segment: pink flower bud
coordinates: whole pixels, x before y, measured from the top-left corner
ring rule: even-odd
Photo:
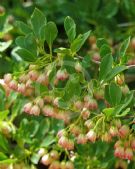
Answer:
[[[4,83],[9,84],[9,83],[12,79],[12,75],[10,74],[5,74],[4,77]]]
[[[29,113],[30,113],[32,107],[32,103],[27,103],[26,105],[25,103],[23,110],[24,108],[24,112]]]
[[[23,94],[25,92],[26,88],[25,84],[21,83],[22,84],[18,84],[18,92],[22,93]]]
[[[83,106],[83,102],[80,101],[76,101],[74,104],[75,109],[80,110],[82,110]]]
[[[51,164],[52,160],[49,154],[47,154],[43,156],[41,160],[41,163],[47,166]]]
[[[37,116],[40,114],[40,108],[36,105],[34,105],[31,109],[30,114]]]
[[[90,115],[90,111],[88,110],[86,109],[88,108],[83,108],[82,112],[81,113],[82,117],[84,120],[88,119]]]
[[[130,130],[128,126],[127,125],[123,125],[119,130],[119,135],[123,138],[127,136],[130,132]]]
[[[32,87],[32,80],[29,79],[26,83],[26,87],[28,88]]]
[[[39,155],[42,156],[46,154],[47,154],[47,150],[43,148],[40,148],[38,152]]]
[[[117,128],[112,126],[109,131],[109,133],[110,133],[112,137],[118,136],[119,132],[118,134],[118,129]]]
[[[9,87],[10,88],[13,90],[17,90],[18,88],[18,86],[17,81],[13,80],[11,82],[10,80]]]
[[[94,92],[94,97],[98,100],[102,100],[104,97],[104,91],[105,90],[101,89]]]
[[[114,154],[115,156],[123,159],[125,155],[124,148],[125,147],[117,147],[115,150]]]
[[[46,103],[51,103],[53,101],[53,97],[51,96],[46,96],[45,95],[44,100]]]
[[[56,73],[56,77],[58,80],[62,80],[62,81],[67,79],[69,76],[66,70],[66,69],[62,70],[58,70],[57,75]]]
[[[35,100],[35,104],[36,104],[41,108],[43,108],[44,104],[44,100],[42,98],[38,98]]]
[[[49,116],[53,116],[55,113],[53,107],[49,106],[50,105],[45,105],[42,110],[44,115]]]
[[[132,160],[133,158],[133,152],[131,148],[126,148],[124,156],[125,159]]]
[[[131,46],[134,50],[135,48],[135,38],[133,37],[131,41]]]
[[[24,83],[26,83],[26,80],[27,82],[29,78],[28,74],[26,75],[24,74],[19,77],[19,82]]]
[[[58,107],[59,106],[59,102],[60,98],[58,97],[54,99],[53,104],[54,106]]]
[[[37,77],[37,82],[43,84],[45,80],[45,74],[40,74],[38,78]]]
[[[87,135],[88,140],[94,143],[96,141],[96,137],[97,137],[95,132],[93,131],[95,130],[91,130],[87,133],[86,137]]]
[[[69,162],[66,162],[66,169],[74,169],[74,165],[71,161],[67,161]]]
[[[29,65],[29,70],[33,70],[36,69],[36,65]]]
[[[62,161],[60,165],[60,169],[66,169],[66,162],[64,161]]]
[[[121,146],[122,146],[122,142],[123,141],[119,140],[115,143],[114,147],[115,149]]]
[[[85,107],[90,110],[96,110],[98,107],[97,101],[94,99],[89,99],[89,101],[87,103],[86,101],[84,107]]]
[[[59,131],[58,131],[57,135],[59,138],[66,135],[67,134],[65,130],[63,129]]]
[[[60,138],[58,142],[58,144],[62,146],[63,148],[67,149],[69,142],[68,138],[64,136],[60,137]]]
[[[74,150],[74,141],[72,140],[68,140],[68,142],[67,147],[64,147],[68,150]]]
[[[102,134],[102,141],[109,142],[113,139],[112,138],[110,134],[106,132],[103,136]]]
[[[55,160],[58,160],[59,159],[59,155],[58,151],[54,150],[53,149],[50,153],[50,157]]]
[[[94,53],[92,57],[92,60],[96,61],[100,61],[100,57],[99,53]]]
[[[81,130],[79,126],[73,125],[70,130],[70,131],[73,135],[78,136],[80,134]]]
[[[87,142],[87,138],[84,134],[80,134],[77,138],[77,144],[86,144]]]
[[[32,70],[32,71],[29,72],[29,76],[32,81],[36,81],[39,75],[37,71]]]
[[[120,119],[118,119],[114,121],[114,125],[119,129],[121,127],[121,123]]]
[[[78,61],[75,65],[75,70],[78,72],[82,72],[82,66]]]
[[[92,120],[90,118],[89,120],[85,121],[84,125],[89,129],[93,128],[94,126],[94,124]]]
[[[135,139],[134,137],[131,141],[131,146],[134,151],[135,149]]]
[[[53,161],[49,167],[49,169],[60,169],[60,162],[58,161]]]

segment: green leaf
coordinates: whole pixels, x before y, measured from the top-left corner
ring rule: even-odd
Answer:
[[[130,37],[128,37],[122,44],[120,48],[120,55],[122,58],[125,54],[130,42]]]
[[[105,97],[108,102],[113,106],[115,106],[119,104],[121,100],[122,96],[122,92],[119,86],[114,83],[111,83],[111,84],[105,87]]]
[[[120,59],[121,57],[121,62],[124,63],[125,63],[126,59],[127,61],[125,54],[130,42],[130,37],[128,37],[122,44],[120,48],[119,55]]]
[[[18,160],[16,159],[7,159],[0,161],[0,164],[7,164],[5,165],[9,164],[12,164],[16,162]]]
[[[39,139],[40,140],[47,134],[50,128],[50,123],[49,119],[45,118],[40,122],[40,125],[38,131],[39,132],[37,132],[35,137]]]
[[[29,33],[31,34],[27,34],[24,38],[24,36],[21,36],[17,37],[16,41],[15,41],[18,46],[22,48],[24,48],[34,55],[35,56],[37,56],[37,46],[36,41],[32,33]]]
[[[36,57],[31,53],[27,50],[23,48],[19,49],[15,52],[25,61],[32,62],[34,62],[36,59]]]
[[[0,120],[2,121],[7,118],[8,114],[9,114],[9,110],[3,110],[5,111],[0,111]]]
[[[125,99],[121,105],[117,106],[114,110],[114,114],[116,115],[120,114],[121,110],[122,112],[124,108],[125,109],[131,102],[134,96],[133,93],[130,93]]]
[[[45,35],[45,40],[46,40],[48,45],[50,49],[51,50],[53,42],[56,38],[58,33],[58,31],[55,23],[53,22],[48,22],[45,27],[45,31],[44,29],[45,33],[44,31]]]
[[[127,67],[123,65],[119,66],[119,65],[115,67],[108,73],[106,78],[105,81],[109,81],[113,79],[116,75],[122,72],[127,69]]]
[[[21,21],[17,21],[16,23],[18,28],[19,26],[19,30],[25,35],[31,33],[32,31],[30,27],[28,25]]]
[[[41,157],[41,155],[37,154],[34,153],[31,158],[31,162],[34,164],[38,164],[39,161]]]
[[[106,77],[109,71],[112,69],[113,59],[112,55],[106,55],[102,58],[100,66],[99,79],[100,80],[104,80]]]
[[[40,30],[43,25],[46,24],[47,21],[45,15],[38,9],[36,7],[31,17],[31,22],[32,28],[37,38],[40,38]]]
[[[110,55],[111,53],[111,47],[110,49],[109,45],[105,44],[101,46],[100,51],[100,56],[103,57],[106,55]]]
[[[28,51],[29,49],[29,53],[30,52],[35,56],[37,56],[37,46],[36,41],[32,33],[28,34],[25,38],[25,47]]]
[[[9,154],[9,145],[8,140],[3,136],[5,135],[0,134],[0,151],[4,152],[8,152]]]
[[[65,94],[64,95],[63,100],[67,101],[66,102],[74,98],[75,97],[80,95],[81,91],[81,87],[79,81],[79,77],[74,74],[71,76],[70,77],[70,78],[66,85],[65,89],[64,90]]]
[[[75,39],[76,35],[76,25],[74,21],[71,17],[67,16],[64,21],[64,27],[67,35],[70,43]]]
[[[71,50],[66,48],[61,47],[59,48],[54,49],[54,52],[62,54],[70,55],[71,54]]]
[[[116,115],[116,117],[123,117],[127,115],[130,111],[130,108],[128,108],[120,114]]]
[[[114,108],[105,108],[104,110],[103,108],[103,113],[108,117],[112,117],[113,115]]]
[[[100,48],[101,48],[102,45],[108,45],[107,41],[103,38],[99,38],[96,43],[97,47]]]
[[[92,31],[89,31],[83,34],[81,34],[71,43],[71,47],[70,47],[72,52],[74,53],[78,52],[83,45],[90,35],[90,32]]]
[[[55,137],[52,135],[48,135],[48,137],[47,135],[43,141],[42,141],[40,146],[42,147],[46,147],[50,145],[55,142]]]
[[[8,158],[3,152],[0,152],[0,161],[5,160]]]
[[[25,48],[26,47],[25,44],[25,37],[24,36],[20,36],[16,38],[15,42],[17,45],[18,46],[22,47],[20,48]]]
[[[40,29],[40,34],[39,32],[40,36],[40,40],[43,42],[44,42],[46,37],[45,36],[45,28],[46,24],[44,24]]]
[[[91,57],[88,55],[84,56],[84,57],[82,61],[82,66],[85,68],[89,68],[90,66]]]
[[[4,52],[12,43],[12,40],[10,40],[6,42],[0,42],[0,52]]]

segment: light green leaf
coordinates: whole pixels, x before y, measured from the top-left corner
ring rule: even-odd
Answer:
[[[119,86],[114,83],[109,84],[111,85],[106,86],[105,91],[105,97],[108,102],[113,106],[115,106],[119,104],[121,100],[122,96],[122,92]]]
[[[18,21],[16,22],[17,26],[21,32],[25,35],[31,33],[32,31],[30,27],[28,25],[21,21]]]
[[[40,38],[40,28],[45,24],[46,24],[47,21],[45,15],[38,9],[36,7],[31,17],[31,22],[32,28],[37,38]]]
[[[45,40],[46,40],[48,45],[50,49],[51,50],[53,42],[56,38],[58,33],[58,31],[55,23],[53,22],[48,22],[45,27],[45,31],[44,29],[45,33],[44,31],[45,35]]]
[[[113,79],[116,75],[122,72],[127,69],[127,67],[123,65],[119,66],[114,67],[109,73],[108,73],[106,78],[105,81],[109,81]]]
[[[71,17],[67,16],[64,21],[64,27],[67,35],[70,43],[75,39],[76,35],[76,25],[74,21]]]
[[[83,45],[90,35],[90,32],[92,31],[89,31],[83,34],[81,34],[71,43],[71,47],[70,47],[72,52],[74,53],[78,52]]]
[[[100,80],[104,80],[106,77],[108,73],[108,71],[109,73],[112,68],[113,60],[113,58],[111,54],[110,55],[106,55],[102,58],[100,66],[99,79]]]

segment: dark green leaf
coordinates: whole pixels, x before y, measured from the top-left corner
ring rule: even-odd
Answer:
[[[27,50],[23,48],[19,49],[15,52],[25,61],[32,62],[34,62],[36,59],[36,57],[31,53]]]
[[[105,44],[101,46],[100,51],[100,56],[103,57],[106,55],[110,55],[111,53],[111,48],[106,44]]]
[[[103,38],[99,38],[96,43],[98,48],[101,48],[102,45],[108,45],[107,41]]]

